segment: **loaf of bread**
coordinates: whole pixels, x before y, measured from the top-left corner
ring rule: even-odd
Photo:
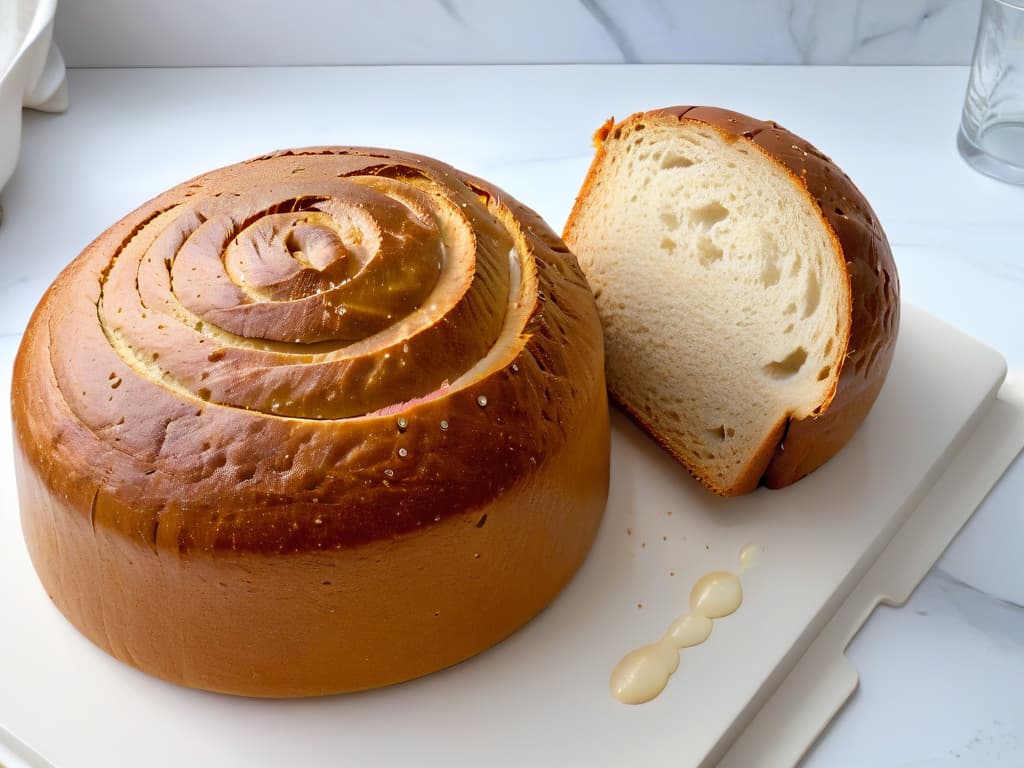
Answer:
[[[103,233],[55,280],[32,317],[16,360],[12,394],[18,486],[25,539],[38,575],[58,609],[94,643],[128,664],[175,683],[232,694],[275,697],[327,694],[387,685],[450,666],[502,640],[541,610],[566,584],[588,552],[606,502],[610,443],[601,332],[592,294],[573,256],[537,215],[493,186],[428,158],[384,150],[334,147],[281,152],[202,175],[155,198]]]
[[[826,462],[848,441],[873,405],[889,370],[899,323],[898,278],[887,239],[871,207],[846,174],[810,144],[778,125],[719,108],[677,107],[633,115],[619,124],[610,121],[596,134],[597,152],[563,234],[594,288],[605,331],[609,391],[628,413],[707,487],[723,496],[749,492],[762,483],[775,489],[791,484]]]

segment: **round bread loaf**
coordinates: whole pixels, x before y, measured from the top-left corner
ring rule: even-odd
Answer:
[[[426,674],[463,660],[508,636],[551,601],[585,559],[608,496],[609,437],[601,332],[592,294],[572,254],[536,214],[492,186],[432,159],[384,150],[330,147],[281,152],[211,172],[161,194],[104,232],[56,279],[31,318],[16,361],[12,391],[17,478],[25,539],[39,577],[58,608],[89,639],[122,661],[177,684],[233,694],[273,697],[316,695],[378,687]]]
[[[827,461],[851,439],[878,396],[891,364],[899,325],[899,283],[890,247],[872,207],[846,174],[817,148],[779,125],[715,107],[680,106],[635,114],[619,123],[609,120],[596,134],[597,152],[563,234],[597,294],[606,340],[610,392],[643,427],[710,489],[722,495],[743,494],[762,484],[775,488],[792,484]]]

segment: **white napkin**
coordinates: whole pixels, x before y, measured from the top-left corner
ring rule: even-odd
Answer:
[[[58,0],[4,0],[0,5],[0,190],[14,172],[20,148],[21,122],[21,111],[24,106],[50,112],[62,112],[69,106],[64,62],[60,52],[52,40],[53,20]]]

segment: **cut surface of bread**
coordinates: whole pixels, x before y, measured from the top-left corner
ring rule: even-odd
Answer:
[[[836,389],[852,323],[850,283],[839,241],[799,177],[752,141],[700,121],[647,113],[606,128],[604,139],[566,230],[566,242],[579,259],[597,297],[606,340],[608,385],[613,396],[706,486],[729,496],[755,488],[790,419],[811,418],[827,407]]]

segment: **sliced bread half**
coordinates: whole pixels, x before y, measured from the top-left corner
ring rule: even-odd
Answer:
[[[723,496],[749,492],[762,483],[778,488],[796,481],[832,457],[853,434],[875,400],[889,368],[899,324],[898,279],[887,240],[868,203],[845,174],[813,146],[779,126],[715,107],[677,107],[633,115],[619,124],[609,121],[594,137],[599,148],[565,229],[565,241],[577,256],[596,295],[606,339],[608,384],[613,398],[707,487]]]

